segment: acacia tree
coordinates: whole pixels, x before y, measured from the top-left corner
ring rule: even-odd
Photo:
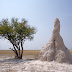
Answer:
[[[8,20],[9,19],[2,19],[0,22],[0,35],[1,39],[2,37],[10,41],[10,42],[13,46],[13,48],[9,48],[15,53],[15,58],[22,59],[23,53],[23,46],[24,42],[28,39],[31,40],[35,37],[33,36],[36,32],[36,29],[34,27],[30,27],[27,23],[28,22],[24,19],[20,20],[22,21],[20,23],[19,20],[16,18],[12,18],[10,23]]]

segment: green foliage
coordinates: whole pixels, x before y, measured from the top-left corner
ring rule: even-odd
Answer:
[[[20,20],[22,21],[20,23],[19,20],[16,18],[12,18],[10,23],[8,20],[9,19],[2,19],[2,21],[0,21],[0,37],[3,37],[7,39],[12,43],[18,44],[19,43],[22,41],[25,41],[27,39],[32,40],[34,36],[32,35],[36,33],[36,29],[34,27],[30,27],[27,23],[28,22],[24,19]]]
[[[23,51],[23,45],[24,41],[28,39],[31,40],[32,40],[34,36],[32,35],[36,33],[36,29],[34,27],[30,27],[27,23],[28,22],[24,19],[20,20],[22,21],[20,23],[17,18],[12,18],[10,23],[8,20],[9,19],[2,19],[2,21],[0,21],[0,37],[2,37],[8,40],[12,43],[13,46],[14,47],[9,49],[13,50],[16,55],[15,58],[17,58],[22,59]],[[21,52],[21,50],[22,50],[22,51]]]

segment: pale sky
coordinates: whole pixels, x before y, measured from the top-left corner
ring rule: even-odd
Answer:
[[[32,41],[26,41],[24,45],[24,50],[40,50],[50,39],[51,38],[54,25],[55,18],[59,18],[61,25],[60,35],[61,35],[64,41],[64,43],[68,49],[72,49],[72,0],[0,0],[0,20],[4,18],[8,18],[9,20],[13,17],[20,18],[18,19],[25,18],[28,22],[28,24],[37,28],[37,32],[34,36],[34,40]],[[11,48],[12,46],[9,42],[9,41],[2,39],[0,39],[0,50],[9,50],[10,46]]]

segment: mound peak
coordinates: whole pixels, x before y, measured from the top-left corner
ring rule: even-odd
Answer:
[[[53,61],[53,60],[57,62],[65,62],[72,63],[72,56],[70,52],[66,47],[64,44],[62,37],[60,35],[60,22],[58,18],[55,19],[54,28],[52,34],[52,36],[49,42],[43,47],[42,46],[42,50],[40,52],[40,60],[45,61]]]

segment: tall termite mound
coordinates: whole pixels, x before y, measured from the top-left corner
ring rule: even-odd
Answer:
[[[60,35],[60,22],[58,18],[56,18],[54,25],[54,30],[53,28],[52,36],[49,42],[44,46],[40,52],[40,60],[45,61],[54,61],[52,60],[59,62],[67,62],[72,63],[72,56],[70,52],[66,47],[64,44],[62,37]]]

